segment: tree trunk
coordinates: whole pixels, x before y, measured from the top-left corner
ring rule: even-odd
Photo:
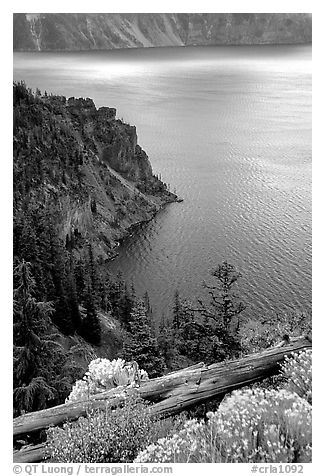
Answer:
[[[122,402],[127,395],[134,392],[144,399],[153,402],[152,412],[162,417],[178,413],[186,409],[216,397],[220,397],[233,390],[261,380],[271,375],[278,373],[280,364],[286,355],[311,347],[311,340],[307,338],[295,338],[289,344],[282,343],[268,350],[247,356],[237,360],[218,363],[207,366],[202,363],[142,383],[139,388],[126,388],[118,387],[95,395],[87,401],[68,403],[51,408],[23,415],[14,419],[13,424],[13,431],[14,439],[20,438],[29,433],[47,428],[51,425],[58,425],[68,420],[73,420],[85,415],[89,409],[112,409]],[[33,447],[26,447],[18,452],[14,452],[14,462],[35,462],[44,459],[43,447],[39,444],[37,448]]]

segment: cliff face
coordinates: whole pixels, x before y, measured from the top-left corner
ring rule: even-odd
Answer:
[[[26,218],[26,212],[41,204],[48,210],[55,210],[56,227],[63,243],[81,253],[85,244],[90,241],[94,246],[95,254],[102,262],[113,257],[117,242],[137,223],[148,220],[167,202],[173,201],[177,198],[167,190],[166,186],[153,175],[151,165],[146,154],[137,143],[136,128],[115,119],[116,110],[111,108],[97,108],[91,99],[66,98],[61,96],[45,96],[26,94],[24,89],[18,86],[15,91],[14,124],[14,180],[15,218],[19,221],[19,217]]]
[[[99,14],[86,13],[52,14],[30,14],[18,13],[13,16],[14,50],[38,50],[42,51],[61,50],[78,50],[107,49],[139,47],[178,46],[236,44],[267,44],[290,43],[306,43],[311,42],[312,36],[311,14],[291,13],[213,13],[205,14],[201,13],[165,14],[138,13],[130,14],[111,14],[107,13]]]
[[[14,366],[14,389],[29,388],[36,376],[52,387],[50,399],[38,400],[38,394],[21,402],[15,393],[15,411],[29,411],[62,402],[71,389],[71,384],[83,374],[89,361],[97,356],[113,358],[120,347],[126,330],[121,327],[129,320],[133,302],[126,286],[121,279],[113,280],[106,262],[115,256],[118,241],[129,233],[136,224],[149,220],[164,204],[177,199],[154,174],[147,156],[137,143],[136,128],[116,119],[115,108],[97,108],[91,99],[44,95],[38,90],[34,93],[22,83],[14,84],[13,99],[14,111],[13,156],[14,198],[13,228],[14,282],[16,304],[14,314]],[[26,303],[35,299],[38,304],[46,303],[46,311],[35,311],[34,300],[29,309]],[[46,347],[49,338],[56,346],[54,355],[52,346]],[[26,354],[32,366],[22,363]],[[23,354],[19,353],[21,348],[28,349]],[[42,394],[45,387],[41,386],[38,391]],[[17,293],[24,286],[24,292]],[[26,335],[26,325],[30,334]]]

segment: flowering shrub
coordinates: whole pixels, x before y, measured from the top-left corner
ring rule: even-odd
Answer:
[[[165,425],[150,414],[150,407],[138,398],[130,397],[125,402],[125,406],[112,411],[92,411],[85,417],[81,417],[77,421],[64,424],[62,428],[56,427],[50,428],[47,432],[47,452],[52,462],[69,463],[96,463],[132,462],[136,455],[152,441],[158,440]]]
[[[91,395],[107,390],[111,388],[123,385],[124,386],[129,385],[134,386],[140,380],[148,380],[148,375],[144,370],[140,370],[135,362],[127,363],[121,359],[111,361],[107,359],[99,358],[90,362],[88,370],[82,380],[78,380],[75,384],[66,402],[85,400],[89,399]]]
[[[186,422],[183,429],[171,437],[158,440],[155,444],[149,446],[137,456],[135,462],[196,462],[200,463],[233,462],[274,462],[311,462],[311,407],[307,401],[285,390],[278,391],[257,389],[253,390],[246,389],[242,391],[235,391],[221,404],[217,412],[207,414],[208,422],[193,420]]]
[[[311,405],[312,401],[312,350],[306,350],[294,354],[289,358],[285,356],[285,362],[282,366],[282,373],[284,378],[285,378],[288,390],[297,393],[301,397],[307,400]]]
[[[198,457],[198,453],[201,448],[202,438],[206,437],[204,429],[205,425],[203,421],[191,420],[187,420],[185,423],[183,428],[177,433],[168,438],[161,438],[154,444],[149,445],[145,450],[140,453],[134,461],[136,463],[154,463],[166,463],[164,462],[181,463],[196,462],[196,458]]]

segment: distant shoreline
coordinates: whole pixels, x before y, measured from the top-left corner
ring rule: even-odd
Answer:
[[[304,44],[312,41],[312,18],[310,13],[235,13],[49,13],[17,13],[13,15],[13,51],[79,51],[106,50],[126,48],[156,48],[172,46],[196,46],[284,44]]]
[[[221,47],[231,47],[266,46],[299,46],[308,45],[312,46],[312,41],[308,42],[294,42],[262,43],[220,43],[213,45],[185,45],[151,46],[133,46],[117,48],[105,48],[83,49],[44,49],[40,50],[32,49],[13,49],[14,53],[59,53],[72,52],[70,53],[82,52],[86,53],[89,52],[93,52],[133,50],[154,49],[181,48],[200,48],[204,47],[208,48]]]

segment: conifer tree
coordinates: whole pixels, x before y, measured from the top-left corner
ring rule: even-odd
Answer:
[[[211,341],[219,359],[239,357],[241,349],[240,338],[239,333],[241,321],[241,315],[245,308],[244,303],[239,300],[233,288],[242,275],[236,270],[235,266],[225,261],[219,265],[210,273],[214,279],[214,284],[210,284],[204,283],[204,287],[208,292],[209,297],[207,300],[199,299],[198,301],[200,306],[197,310],[204,319],[204,326],[207,334],[211,337]]]
[[[88,269],[93,298],[96,300],[97,298],[98,284],[98,277],[95,263],[93,249],[92,245],[88,242],[88,261],[89,259]]]
[[[238,332],[240,325],[240,314],[244,311],[245,306],[238,298],[233,289],[234,286],[241,275],[235,268],[234,265],[230,264],[225,260],[223,263],[218,265],[217,268],[212,271],[211,274],[216,280],[216,284],[212,285],[204,284],[204,287],[209,290],[210,298],[209,307],[203,305],[204,311],[204,315],[215,320],[215,321],[219,320],[219,324],[224,330]]]
[[[75,333],[75,328],[72,321],[71,310],[69,303],[68,295],[67,291],[66,272],[64,249],[59,240],[58,236],[53,232],[50,237],[49,246],[49,254],[50,268],[55,290],[55,294],[52,298],[54,305],[54,311],[52,319],[55,324],[64,334],[69,335]]]
[[[90,285],[88,285],[88,291],[85,302],[86,316],[82,319],[81,330],[81,334],[84,338],[86,340],[90,343],[95,345],[99,345],[101,341],[101,329],[99,319],[95,308],[94,299],[92,294]]]
[[[150,319],[151,320],[153,313],[153,311],[151,305],[149,295],[147,290],[144,295],[143,299],[147,314]]]
[[[54,396],[53,389],[40,373],[40,369],[43,365],[42,358],[42,353],[45,343],[45,334],[53,308],[51,302],[39,302],[34,298],[35,288],[35,281],[31,273],[31,264],[23,260],[15,267],[14,272],[15,287],[14,294],[14,403],[15,413],[18,414],[22,411],[30,411],[35,408],[35,402],[38,401],[38,407],[44,407],[46,404],[46,400]]]
[[[31,271],[33,265],[21,259],[14,268],[14,372],[14,415],[18,416],[22,412],[37,410],[63,402],[71,390],[73,381],[81,375],[82,370],[79,365],[71,360],[57,339],[58,335],[54,331],[51,318],[54,311],[52,302],[40,301],[35,297],[37,285]]]
[[[84,295],[84,292],[86,284],[86,273],[84,267],[84,262],[80,259],[75,265],[74,270],[76,289],[76,290],[79,302],[81,302]]]
[[[150,377],[156,377],[162,375],[165,368],[164,362],[159,349],[157,339],[154,334],[148,317],[144,303],[142,300],[137,300],[134,304],[131,314],[130,331],[124,343],[122,355],[125,360],[135,360],[139,365],[139,367],[147,371]]]
[[[120,295],[119,304],[119,318],[120,322],[124,325],[127,330],[130,330],[130,322],[132,319],[132,308],[134,304],[134,300],[132,298],[128,288],[127,283],[125,283],[124,288],[121,293]]]
[[[176,289],[174,296],[173,316],[173,327],[176,332],[180,329],[182,317],[182,308],[179,295],[179,291],[177,290]]]
[[[61,282],[58,291],[59,295],[55,301],[55,307],[54,312],[52,318],[53,322],[64,335],[70,335],[74,333],[74,328],[71,317],[71,309],[67,298],[65,294]]]
[[[99,306],[103,311],[107,312],[111,309],[111,305],[109,299],[109,283],[108,281],[104,279],[103,275],[100,275],[100,277],[98,285],[98,294]]]
[[[122,278],[121,274],[118,274],[116,282],[110,281],[109,284],[109,292],[108,290],[110,304],[111,304],[113,316],[120,321],[123,326],[129,331],[130,329],[131,313],[135,298],[134,290],[131,286],[131,294],[128,288],[127,284]]]
[[[160,351],[168,370],[172,371],[177,369],[182,365],[179,365],[179,361],[177,358],[178,351],[176,343],[177,337],[174,329],[172,323],[168,318],[167,320],[163,313],[159,326],[159,331],[157,340]]]
[[[69,304],[72,325],[75,331],[80,332],[81,326],[81,318],[78,301],[76,287],[73,264],[72,263],[69,271],[68,282],[68,306]]]

